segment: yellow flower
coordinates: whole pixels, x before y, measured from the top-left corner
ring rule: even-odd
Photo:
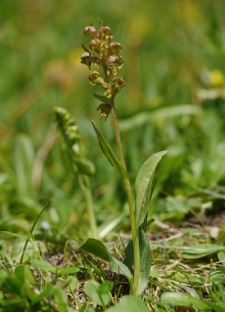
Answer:
[[[219,87],[223,85],[224,85],[224,77],[223,73],[219,70],[212,70],[209,74],[209,82],[211,86],[215,87]]]

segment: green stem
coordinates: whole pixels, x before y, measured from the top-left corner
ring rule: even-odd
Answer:
[[[89,181],[88,177],[83,175],[79,175],[78,179],[79,181],[79,183],[85,197],[86,202],[87,206],[88,213],[90,225],[91,232],[92,238],[98,239],[98,232],[97,228],[95,215],[94,210],[92,195],[89,185],[90,184]]]
[[[130,219],[132,238],[133,242],[134,256],[134,281],[133,290],[132,288],[133,295],[137,295],[138,289],[139,280],[140,272],[140,258],[139,237],[139,232],[136,227],[135,214],[133,195],[130,183],[130,181],[128,178],[124,178],[123,181],[125,189],[127,196],[129,209]],[[114,103],[114,98],[112,98],[110,104],[112,108],[111,109],[111,113],[114,131],[120,160],[123,165],[125,170],[127,171],[124,156],[121,140],[118,122],[117,115]]]

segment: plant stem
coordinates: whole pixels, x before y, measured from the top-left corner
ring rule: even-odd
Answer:
[[[90,184],[89,181],[88,177],[83,175],[79,175],[78,179],[79,181],[79,183],[85,197],[86,202],[87,206],[88,213],[90,225],[91,232],[92,238],[98,239],[98,234],[94,209],[92,195],[89,184]]]
[[[133,242],[134,258],[134,281],[133,290],[132,288],[133,295],[137,295],[140,272],[140,258],[139,237],[139,232],[136,227],[135,215],[134,204],[133,195],[131,187],[129,178],[123,178],[123,181],[127,197],[129,209],[130,219],[132,238]],[[112,98],[111,101],[111,113],[114,131],[120,160],[124,167],[125,171],[127,171],[124,156],[119,129],[117,115],[114,103],[114,98]]]

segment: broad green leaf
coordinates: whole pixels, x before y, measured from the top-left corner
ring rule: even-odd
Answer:
[[[125,256],[126,256],[123,262],[131,271],[134,264],[134,256],[133,241],[131,240],[128,244],[125,249]]]
[[[34,278],[32,273],[31,272],[30,267],[29,269],[28,265],[21,265],[17,267],[15,271],[15,276],[19,279],[21,283],[25,283],[29,281],[30,283],[34,283]]]
[[[69,267],[61,269],[58,274],[62,276],[63,275],[67,275],[74,274],[78,272],[79,272],[79,268],[76,266],[71,266],[73,267]]]
[[[68,297],[65,291],[60,286],[56,285],[54,285],[53,288],[54,300],[56,304],[59,308],[60,311],[68,311],[69,305],[68,301]]]
[[[34,260],[31,260],[31,264],[34,268],[43,270],[44,271],[56,272],[56,267],[53,266],[49,263],[45,261],[36,259],[32,259]]]
[[[149,312],[149,310],[142,300],[138,297],[132,296],[124,296],[120,301],[119,303],[112,307],[111,307],[105,311],[108,312],[128,312],[126,311],[133,312]]]
[[[91,281],[90,281],[85,285],[84,290],[85,294],[91,298],[94,302],[95,304],[100,306],[109,304],[110,300],[111,300],[109,295],[107,294],[109,293],[101,293],[101,291],[99,291],[101,286],[99,283],[93,280]]]
[[[123,263],[117,259],[113,257],[112,258],[110,262],[110,266],[113,272],[126,276],[129,282],[133,281],[132,280],[132,276],[131,272],[127,266]]]
[[[102,151],[113,167],[114,167],[118,170],[120,174],[123,178],[127,178],[127,174],[122,164],[118,159],[110,146],[107,142],[100,130],[98,128],[96,124],[92,121],[93,126],[98,138],[99,144],[102,150]]]
[[[138,290],[138,294],[141,294],[147,286],[148,284],[150,272],[150,246],[149,241],[143,229],[140,229],[139,234],[139,243],[140,249],[141,263],[141,267],[139,281]]]
[[[135,182],[135,186],[136,204],[135,216],[137,224],[137,228],[143,223],[147,215],[149,205],[152,191],[152,187],[153,177],[158,164],[162,158],[167,152],[168,151],[161,151],[161,152],[154,154],[148,158],[139,171]]]
[[[95,239],[90,238],[82,245],[77,248],[90,253],[91,253],[109,263],[111,268],[113,272],[126,276],[129,281],[130,283],[132,279],[132,275],[128,267],[117,259],[111,256],[104,244],[100,241]]]
[[[197,299],[191,295],[187,293],[178,293],[166,292],[168,293],[163,293],[160,299],[160,302],[164,304],[169,304],[175,306],[192,307],[201,311],[210,311],[210,310],[209,306],[205,303]]]
[[[150,273],[150,245],[144,230],[140,228],[139,231],[139,242],[141,259],[141,263],[140,276],[139,281],[138,294],[141,294],[146,287],[147,287]],[[133,253],[134,253],[132,240],[130,241],[125,250],[126,257],[124,261],[124,264],[131,270],[134,264],[134,257]]]
[[[225,262],[225,253],[224,252],[220,252],[217,254],[219,261],[224,262]]]
[[[113,282],[109,281],[104,281],[103,283],[102,281],[102,285],[101,283],[98,289],[98,293],[101,294],[106,294],[112,291],[114,283],[113,285]]]
[[[196,244],[198,245],[190,246],[183,246],[179,248],[183,250],[183,257],[186,259],[196,259],[200,258],[205,257],[214,253],[216,253],[220,251],[224,251],[225,249],[225,247],[220,245],[212,244]]]
[[[89,238],[84,244],[78,247],[78,249],[85,251],[94,255],[102,259],[107,262],[110,262],[112,257],[103,243],[97,239]]]
[[[99,100],[106,104],[110,103],[109,102],[109,99],[107,97],[100,95],[99,95],[95,93],[94,92],[94,96]]]

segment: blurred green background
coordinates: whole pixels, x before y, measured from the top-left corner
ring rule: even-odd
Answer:
[[[99,91],[88,84],[88,69],[79,63],[82,52],[81,44],[88,44],[88,39],[83,36],[83,28],[91,23],[97,27],[102,20],[113,29],[114,39],[122,44],[124,64],[119,76],[125,77],[127,86],[118,96],[117,105],[126,159],[132,182],[144,160],[152,153],[168,148],[168,154],[159,169],[157,183],[152,204],[149,211],[150,215],[162,220],[180,221],[191,211],[202,211],[206,208],[220,209],[224,206],[225,190],[225,167],[224,163],[225,151],[225,79],[225,2],[221,0],[207,0],[203,1],[185,0],[152,1],[144,0],[104,1],[46,0],[0,0],[0,137],[1,143],[0,166],[0,229],[26,231],[45,203],[50,200],[49,208],[41,219],[40,231],[52,230],[53,235],[68,235],[82,237],[88,232],[88,219],[84,200],[73,175],[60,137],[53,123],[53,106],[65,107],[75,118],[80,127],[85,155],[95,163],[97,172],[91,180],[98,225],[103,228],[118,218],[118,229],[129,230],[129,216],[121,183],[117,173],[102,155],[89,120],[94,119],[111,143],[115,144],[110,119],[105,122],[101,120],[96,110],[99,103],[93,96],[93,92]]]

